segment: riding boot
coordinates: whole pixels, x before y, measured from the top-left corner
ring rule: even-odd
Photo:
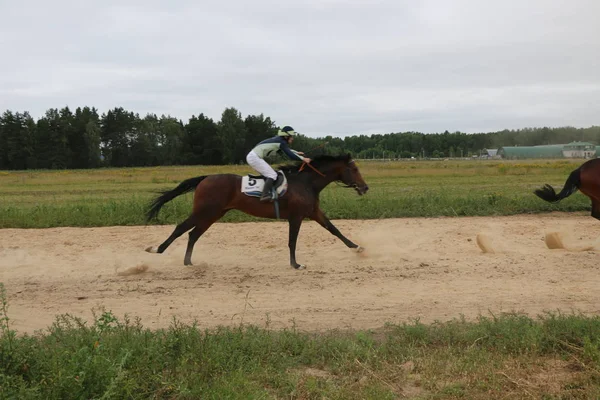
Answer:
[[[273,186],[274,180],[271,178],[266,178],[263,191],[260,200],[262,202],[267,202],[271,200],[272,200],[272,196],[271,191]]]

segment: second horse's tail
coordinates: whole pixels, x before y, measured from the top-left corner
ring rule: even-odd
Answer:
[[[155,198],[152,202],[148,211],[146,215],[148,221],[157,217],[158,214],[163,205],[180,195],[194,190],[200,182],[204,180],[207,176],[198,176],[200,177],[191,178],[186,180],[182,182],[174,189],[161,192],[160,191],[161,195]]]
[[[577,191],[579,187],[581,182],[580,177],[580,168],[575,169],[577,170],[573,170],[567,179],[563,188],[557,195],[553,187],[547,184],[543,187],[534,191],[535,195],[548,202],[556,202],[561,200],[571,195]]]

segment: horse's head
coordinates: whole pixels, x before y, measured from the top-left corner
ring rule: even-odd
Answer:
[[[339,176],[338,180],[340,180],[349,187],[351,187],[355,189],[359,195],[363,195],[367,192],[369,188],[362,176],[355,161],[352,158],[350,154],[341,157],[340,160],[341,161],[340,165],[337,169]]]
[[[325,180],[320,183],[325,183],[325,186],[331,182],[336,181],[340,181],[344,183],[346,187],[353,188],[361,195],[365,194],[369,188],[362,176],[355,162],[349,154],[339,156],[325,155],[320,155],[313,158],[310,164],[303,163],[298,166],[295,165],[281,166],[280,169],[289,174],[296,174],[300,172],[312,170],[312,174],[307,175],[319,181],[318,175]]]

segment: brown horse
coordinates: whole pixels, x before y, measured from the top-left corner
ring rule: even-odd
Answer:
[[[289,235],[288,242],[291,266],[302,270],[304,266],[297,263],[295,255],[297,238],[303,219],[309,218],[315,221],[341,240],[345,245],[360,252],[362,248],[345,237],[330,221],[319,207],[319,193],[332,182],[341,181],[348,187],[353,188],[361,195],[365,194],[368,188],[350,154],[341,156],[319,156],[314,158],[307,169],[306,164],[281,166],[288,183],[287,191],[279,199],[280,217],[289,221]],[[181,194],[194,191],[193,212],[187,219],[178,225],[170,236],[156,249],[150,247],[145,250],[152,253],[163,253],[174,240],[191,229],[184,259],[184,265],[192,265],[191,258],[194,245],[201,235],[214,223],[224,216],[228,211],[236,209],[253,216],[272,219],[276,218],[274,203],[262,202],[257,198],[241,193],[242,176],[231,174],[217,174],[187,179],[172,190],[164,192],[153,201],[147,213],[148,221],[156,217],[163,205]]]
[[[551,185],[547,184],[543,187],[534,191],[535,195],[548,202],[557,202],[571,195],[579,190],[584,194],[591,199],[592,210],[591,211],[591,216],[600,220],[600,158],[587,161],[571,172],[565,183],[563,189],[557,194]]]

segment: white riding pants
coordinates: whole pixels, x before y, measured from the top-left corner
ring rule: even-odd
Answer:
[[[257,155],[254,151],[250,151],[246,158],[247,163],[253,168],[260,174],[271,179],[276,180],[277,178],[277,174],[273,168],[265,161]]]

